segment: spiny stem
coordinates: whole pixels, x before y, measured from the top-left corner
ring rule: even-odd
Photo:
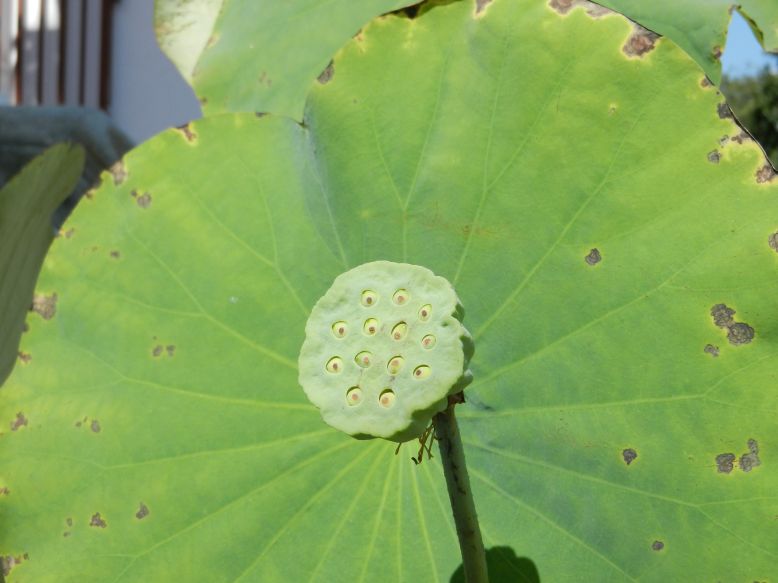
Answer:
[[[488,583],[488,575],[484,547],[476,512],[465,461],[464,451],[454,410],[457,401],[456,397],[449,400],[448,408],[434,417],[434,424],[442,461],[461,551],[466,583]]]

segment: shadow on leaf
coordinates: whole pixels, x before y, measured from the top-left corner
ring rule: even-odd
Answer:
[[[486,550],[486,558],[490,583],[540,583],[539,573],[533,561],[525,557],[517,557],[513,549],[505,546],[498,546]],[[465,583],[464,568],[461,564],[451,576],[450,583]]]

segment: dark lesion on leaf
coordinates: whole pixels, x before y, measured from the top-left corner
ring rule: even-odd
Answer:
[[[21,555],[15,556],[11,555],[7,555],[0,557],[0,562],[3,576],[5,577],[9,576],[14,567],[21,564],[25,561],[29,560],[29,554],[25,552]]]
[[[145,192],[142,194],[138,194],[137,190],[133,190],[130,194],[135,199],[137,204],[140,208],[147,209],[151,205],[152,199],[150,192]]]
[[[755,338],[755,331],[748,323],[736,322],[733,316],[737,313],[735,310],[723,304],[716,304],[711,309],[711,314],[714,324],[718,327],[727,330],[727,338],[730,343],[734,345],[748,344]]]
[[[96,512],[96,513],[92,515],[89,525],[90,527],[107,528],[107,523],[103,517],[101,516],[100,512]]]
[[[768,237],[768,244],[771,249],[777,253],[778,253],[778,231],[777,231],[773,233]]]
[[[197,135],[192,128],[192,123],[187,123],[185,124],[174,128],[181,133],[188,142],[192,143],[197,140]]]
[[[114,185],[116,186],[120,185],[125,182],[128,176],[124,163],[120,160],[113,164],[109,169],[109,171],[113,178]]]
[[[12,431],[16,431],[23,427],[29,426],[29,421],[27,417],[21,411],[16,414],[15,419],[11,422],[10,426]]]
[[[135,512],[135,517],[139,520],[141,520],[148,516],[150,512],[148,507],[142,502],[140,502],[139,507],[136,513]]]
[[[663,541],[657,540],[656,540],[651,544],[651,549],[654,551],[659,551],[663,550],[665,545]]]
[[[32,358],[31,354],[21,351],[18,352],[18,357],[20,361],[24,364],[29,364],[32,359]]]
[[[567,14],[572,8],[575,3],[575,0],[549,0],[549,6],[556,11],[561,14]]]
[[[716,456],[715,460],[718,473],[723,473],[728,474],[732,472],[734,467],[734,463],[736,456],[732,453],[721,453]]]
[[[717,164],[719,163],[721,159],[721,155],[719,151],[714,149],[714,150],[708,153],[707,156],[708,161],[712,163]]]
[[[711,344],[707,344],[704,349],[705,354],[709,354],[714,358],[719,356],[720,350],[719,352],[719,347]]]
[[[477,15],[482,13],[486,8],[493,0],[476,0],[476,13]]]
[[[638,456],[636,450],[632,448],[627,448],[622,450],[622,456],[625,463],[628,467]]]
[[[101,426],[99,420],[95,419],[93,419],[90,425],[91,432],[98,433],[101,431]]]
[[[635,24],[633,31],[622,48],[622,51],[629,57],[641,58],[655,48],[657,40],[660,38],[660,35],[639,25]]]
[[[776,175],[776,171],[769,162],[767,163],[759,169],[756,174],[756,182],[760,184],[769,183],[774,179]]]
[[[751,471],[755,467],[761,465],[761,461],[758,455],[759,451],[758,442],[754,439],[748,439],[747,445],[749,452],[744,454],[740,457],[739,464],[741,470],[746,473]]]
[[[708,88],[713,86],[713,82],[706,76],[704,76],[700,82],[700,86],[704,88]]]
[[[334,61],[330,59],[330,61],[323,71],[320,74],[317,78],[318,82],[323,85],[328,83],[332,79],[334,75]]]
[[[51,295],[39,294],[36,293],[33,297],[33,301],[30,309],[46,320],[50,320],[55,316],[58,297],[57,293],[52,293]]]
[[[725,102],[722,102],[717,105],[717,114],[720,119],[734,119],[734,115],[729,105]]]
[[[589,253],[585,256],[584,260],[588,265],[593,266],[597,264],[602,260],[602,256],[600,251],[596,248],[592,248]]]

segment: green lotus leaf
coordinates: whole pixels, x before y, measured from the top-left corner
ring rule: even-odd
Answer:
[[[59,297],[54,319],[31,314],[22,346],[33,361],[14,370],[0,399],[2,480],[0,552],[14,561],[8,581],[445,581],[461,578],[456,539],[438,458],[413,465],[413,447],[354,439],[327,426],[298,385],[297,360],[310,311],[340,273],[378,259],[422,266],[452,282],[477,348],[469,365],[475,377],[457,414],[492,572],[530,581],[762,581],[776,578],[778,297],[774,292],[778,255],[778,183],[760,148],[722,111],[722,98],[693,61],[669,39],[644,38],[641,56],[622,49],[638,31],[619,14],[593,18],[577,7],[564,16],[541,0],[435,4],[414,19],[399,15],[378,18],[336,56],[330,82],[310,85],[303,125],[282,117],[229,113],[161,134],[125,157],[126,182],[107,181],[68,221],[74,236],[56,240],[38,284],[38,292]]]
[[[206,115],[228,111],[270,112],[300,119],[310,83],[320,75],[325,79],[331,72],[326,69],[333,53],[374,16],[413,4],[419,0],[362,0],[355,2],[348,0],[218,0],[155,0],[155,25],[158,42],[187,82],[192,85]]]
[[[76,186],[84,166],[84,151],[79,145],[62,144],[51,147],[31,161],[0,190],[0,332],[0,386],[10,373],[15,361],[19,359],[24,363],[29,363],[30,354],[18,352],[19,341],[23,331],[26,313],[31,307],[46,316],[53,313],[56,298],[41,296],[33,297],[34,286],[42,263],[54,235],[52,214]]]
[[[709,78],[718,84],[721,78],[721,64],[719,60],[726,43],[727,32],[732,11],[737,9],[746,19],[765,50],[778,54],[778,4],[773,0],[743,0],[737,3],[730,0],[654,0],[647,2],[640,0],[597,0],[600,4],[622,13],[646,27],[671,39],[691,55],[706,72]],[[581,0],[553,0],[554,5],[563,12],[569,10],[572,5],[582,4]]]

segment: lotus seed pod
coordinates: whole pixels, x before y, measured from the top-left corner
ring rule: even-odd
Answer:
[[[419,437],[428,426],[433,416],[446,408],[448,396],[462,390],[473,378],[467,368],[473,352],[473,343],[462,323],[464,311],[451,284],[424,267],[381,261],[361,265],[337,277],[328,291],[314,306],[306,326],[306,337],[299,356],[299,381],[311,402],[319,408],[323,418],[330,425],[360,439],[377,437],[402,442]]]

